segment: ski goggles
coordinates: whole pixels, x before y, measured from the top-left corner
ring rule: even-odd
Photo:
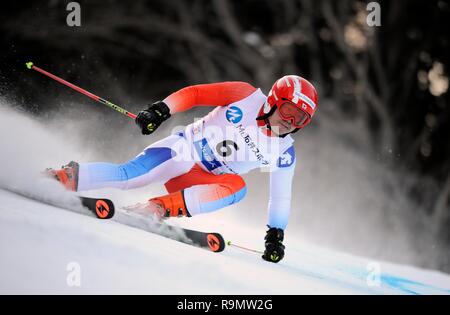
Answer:
[[[290,120],[293,126],[297,128],[303,127],[303,126],[307,121],[309,118],[308,114],[292,103],[288,102],[284,102],[279,108],[279,112],[282,119],[286,120]]]

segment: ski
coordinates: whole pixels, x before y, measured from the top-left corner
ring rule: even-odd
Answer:
[[[143,213],[137,212],[135,206],[131,212],[129,207],[127,208],[121,208],[116,214],[113,220],[119,223],[134,227],[138,229],[183,243],[202,248],[215,252],[220,252],[224,250],[225,246],[225,241],[221,234],[214,232],[205,232],[183,228],[171,225],[153,216]]]
[[[117,212],[117,216],[113,219],[120,223],[135,227],[142,230],[190,245],[206,249],[215,252],[220,252],[224,250],[225,246],[224,238],[219,233],[213,232],[203,232],[201,231],[188,229],[167,224],[164,218],[151,214],[147,208],[147,203],[138,203],[133,205],[123,207]]]
[[[157,227],[156,232],[152,230],[148,232],[150,232],[158,234],[162,236],[167,237],[180,242],[191,245],[207,249],[213,252],[222,252],[225,248],[225,241],[221,234],[213,232],[205,232],[178,227],[175,227],[165,223],[157,223],[156,226]],[[164,231],[164,233],[157,232],[160,231]]]
[[[225,246],[225,241],[221,234],[214,232],[205,232],[178,227],[170,225],[164,222],[152,222],[150,218],[146,218],[137,214],[132,214],[128,211],[118,211],[119,217],[114,221],[144,230],[151,233],[156,234],[186,244],[191,245],[209,250],[213,252],[220,252],[224,250]],[[82,206],[90,211],[98,218],[103,220],[113,218],[116,212],[114,204],[110,199],[102,198],[97,198],[81,196],[76,196],[81,202]],[[72,211],[75,211],[77,205],[70,206],[61,204],[54,200],[47,200],[39,196],[32,195],[12,189],[1,188],[26,198],[32,199],[42,203]],[[144,227],[135,220],[145,221]]]
[[[94,214],[97,218],[102,219],[109,219],[113,217],[115,213],[115,209],[114,204],[111,200],[104,198],[96,198],[80,196],[74,196],[81,201],[81,205],[88,210]],[[59,201],[53,198],[48,198],[36,194],[32,194],[28,192],[20,191],[11,187],[2,187],[2,189],[20,196],[26,198],[31,199],[44,204],[61,208],[79,213],[76,208],[80,208],[79,204],[71,202],[68,202],[67,204],[59,202]]]
[[[78,196],[83,206],[88,209],[93,213],[95,214],[97,218],[102,219],[109,219],[113,217],[115,212],[115,209],[114,204],[111,200],[103,198],[95,198],[80,196]]]

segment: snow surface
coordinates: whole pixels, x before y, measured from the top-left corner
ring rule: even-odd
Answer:
[[[258,254],[230,247],[218,254],[177,242],[145,231],[149,224],[144,220],[130,220],[119,212],[113,220],[104,221],[93,218],[89,212],[81,208],[79,200],[55,181],[41,177],[40,172],[48,166],[57,167],[69,161],[124,161],[150,143],[146,137],[131,138],[133,125],[109,138],[104,136],[108,130],[99,130],[98,122],[104,116],[68,114],[70,106],[64,107],[64,114],[55,119],[41,121],[18,110],[10,110],[0,98],[0,293],[42,293],[77,294],[84,293],[215,294],[450,294],[450,276],[442,273],[358,257],[327,249],[305,242],[306,238],[322,244],[334,244],[320,238],[343,239],[361,252],[372,253],[376,257],[386,257],[413,264],[426,263],[431,266],[438,261],[434,252],[441,252],[427,229],[406,229],[410,218],[415,218],[425,226],[427,221],[408,212],[390,211],[397,209],[409,209],[409,202],[404,205],[393,203],[389,196],[365,185],[367,179],[359,174],[372,168],[371,164],[358,164],[346,154],[331,154],[323,148],[345,150],[340,145],[316,144],[313,138],[303,143],[306,168],[300,173],[295,203],[302,206],[293,212],[285,237],[286,258],[278,264],[265,263]],[[170,219],[169,223],[199,230],[219,232],[228,240],[240,245],[259,250],[263,247],[266,201],[262,188],[267,178],[246,176],[249,189],[248,197],[241,202],[211,214],[181,219]],[[130,191],[106,189],[88,192],[94,196],[110,198],[119,206],[131,205],[165,193],[162,185],[151,185]],[[70,286],[67,281],[73,279],[74,265],[80,268],[80,286]],[[349,163],[339,166],[340,172],[334,173],[336,160],[318,160],[332,156]],[[44,203],[9,192],[7,188],[40,200]],[[422,243],[419,252],[409,245]],[[49,205],[59,204],[71,211]],[[367,176],[371,184],[375,177]],[[309,139],[316,131],[303,139]]]
[[[0,189],[0,294],[54,293],[59,294],[259,294],[450,294],[450,275],[439,272],[383,262],[337,252],[315,246],[286,236],[286,258],[277,265],[263,261],[258,254],[228,246],[223,253],[214,253],[153,234],[141,229],[120,223],[120,211],[117,220],[99,220],[91,216],[87,210],[81,210],[73,204],[73,195],[60,190],[57,197],[71,202],[72,211],[46,204]],[[262,250],[261,230],[250,229],[220,211],[211,215],[182,219],[169,219],[172,224],[222,233],[225,238],[243,246]],[[80,286],[68,286],[68,279],[72,274],[71,263],[76,263],[80,268]]]

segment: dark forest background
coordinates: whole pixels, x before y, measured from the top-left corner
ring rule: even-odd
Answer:
[[[339,123],[339,129],[347,131],[345,141],[395,172],[406,175],[398,182],[435,223],[436,234],[450,243],[450,204],[450,114],[448,86],[450,7],[447,1],[405,0],[378,1],[381,6],[381,27],[367,26],[367,1],[347,0],[282,0],[260,1],[255,0],[233,1],[220,0],[164,1],[81,1],[81,27],[69,27],[66,23],[68,1],[48,0],[2,2],[0,25],[0,95],[38,116],[44,116],[65,105],[62,99],[88,104],[90,100],[26,69],[25,62],[30,61],[43,68],[135,112],[139,111],[146,104],[163,98],[172,92],[187,85],[228,80],[246,81],[268,92],[275,79],[286,74],[300,74],[318,85],[320,101],[320,117],[315,124]],[[92,106],[92,110],[105,113],[105,121],[116,115],[100,106]]]

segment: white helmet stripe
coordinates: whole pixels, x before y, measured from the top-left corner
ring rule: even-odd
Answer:
[[[293,79],[294,83],[294,91],[292,101],[293,103],[298,104],[299,96],[301,93],[301,84],[298,78],[295,78]]]
[[[289,87],[291,86],[288,78],[286,77],[284,77],[284,80],[288,88]]]
[[[278,101],[278,98],[275,92],[276,91],[272,91],[272,95],[273,95],[276,101]]]

